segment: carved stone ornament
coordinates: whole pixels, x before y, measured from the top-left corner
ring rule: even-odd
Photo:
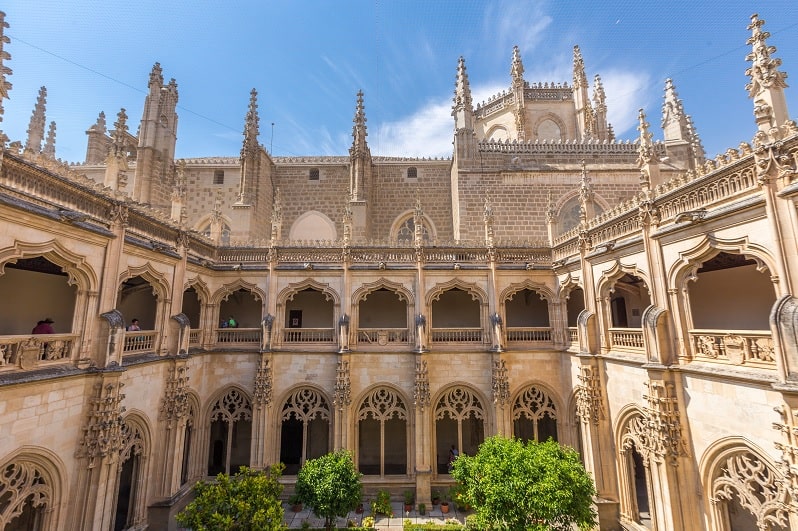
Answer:
[[[272,399],[273,383],[272,369],[270,360],[264,357],[256,373],[254,384],[254,390],[253,394],[256,407],[260,408],[269,405]]]
[[[492,394],[493,402],[500,405],[503,408],[509,398],[509,385],[508,372],[505,360],[502,359],[494,361],[492,371]]]
[[[414,394],[414,405],[420,410],[429,405],[430,401],[429,376],[428,374],[427,361],[416,361]]]
[[[336,369],[336,381],[333,402],[333,404],[338,406],[340,410],[351,403],[350,375],[349,362],[344,360],[339,360]]]
[[[602,405],[600,384],[594,368],[587,366],[582,366],[578,377],[579,383],[576,388],[576,413],[578,418],[583,422],[598,425],[600,418],[602,418]]]
[[[53,487],[36,464],[28,461],[14,461],[0,471],[0,519],[0,529],[11,529],[10,525],[13,520],[22,514],[26,507],[30,506],[36,509],[44,508],[46,510],[53,502]]]
[[[113,457],[121,450],[123,442],[121,427],[123,423],[122,414],[125,410],[121,403],[125,396],[121,391],[125,383],[115,383],[109,382],[104,384],[98,382],[95,386],[95,396],[90,400],[91,406],[87,423],[83,429],[84,434],[78,449],[77,456],[88,459],[87,468],[92,468],[98,464],[96,460],[108,457]]]
[[[187,391],[189,378],[187,366],[183,365],[170,368],[166,383],[164,396],[160,410],[163,416],[166,420],[171,422],[179,420],[187,414],[189,406],[188,395]]]
[[[678,457],[687,455],[686,444],[682,435],[678,400],[675,394],[673,384],[659,380],[650,380],[647,384],[648,392],[644,394],[644,398],[647,402],[646,410],[649,447],[652,457],[659,459],[668,459],[674,466]]]

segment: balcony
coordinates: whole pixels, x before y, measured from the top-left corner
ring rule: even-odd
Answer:
[[[482,328],[470,328],[463,327],[459,328],[431,328],[431,341],[434,343],[482,343],[483,333]]]
[[[613,350],[624,351],[629,351],[643,353],[645,348],[642,329],[636,328],[609,328],[610,340],[610,345]]]
[[[283,330],[283,343],[291,343],[295,344],[300,343],[304,344],[313,343],[332,343],[335,339],[335,330],[332,328],[288,328]]]
[[[201,345],[201,339],[202,335],[201,333],[201,329],[190,329],[189,334],[189,346],[196,347]]]
[[[689,331],[690,340],[695,360],[739,366],[772,369],[776,368],[774,345],[770,331],[693,329]]]
[[[360,328],[357,333],[357,340],[359,345],[376,346],[403,345],[409,343],[410,339],[409,329],[405,328]]]
[[[154,331],[124,331],[123,355],[133,354],[147,352],[151,352],[155,351],[158,337],[158,332]]]
[[[215,340],[217,347],[259,347],[261,343],[261,328],[219,328],[214,330]]]
[[[567,331],[568,335],[569,342],[573,345],[578,345],[579,341],[578,336],[578,328],[576,327],[568,327]]]
[[[46,335],[16,335],[0,336],[0,370],[27,369],[33,369],[46,366],[69,363],[73,357],[73,353],[77,340],[77,336],[70,334],[48,334]]]
[[[508,327],[506,330],[506,334],[508,343],[516,343],[551,342],[551,327]]]

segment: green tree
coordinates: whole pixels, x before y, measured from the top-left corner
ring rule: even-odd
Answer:
[[[215,481],[199,481],[193,488],[196,497],[176,517],[178,523],[195,531],[226,531],[230,530],[253,531],[269,531],[286,529],[283,522],[284,514],[279,496],[284,488],[278,481],[283,469],[283,464],[277,464],[264,471],[255,471],[243,466],[239,472],[231,477],[223,473],[218,475]]]
[[[330,453],[315,459],[306,461],[298,473],[296,487],[296,493],[304,503],[312,509],[315,515],[325,519],[325,529],[329,530],[334,529],[335,517],[344,517],[361,502],[362,494],[361,474],[356,470],[351,454],[343,449],[334,453]]]
[[[592,479],[585,470],[576,451],[552,441],[541,443],[495,436],[484,441],[475,456],[461,456],[455,461],[452,475],[461,485],[462,501],[473,506],[478,528],[494,530],[567,530],[575,524],[581,529],[588,529],[597,524],[592,499],[596,491]]]

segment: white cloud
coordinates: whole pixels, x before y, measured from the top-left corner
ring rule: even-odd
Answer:
[[[497,44],[500,53],[508,54],[513,45],[518,45],[522,53],[530,54],[543,39],[545,31],[552,22],[552,17],[545,14],[545,2],[521,2],[517,3],[503,2],[491,2],[486,5],[483,27],[486,35],[485,42],[493,42]]]
[[[651,94],[650,88],[651,82],[649,74],[644,72],[635,72],[619,70],[611,70],[600,73],[607,97],[608,117],[608,122],[612,124],[614,130],[619,139],[634,139],[636,135],[634,129],[637,124],[638,109],[647,107],[650,102]],[[658,125],[658,117],[656,113],[648,112],[648,120],[652,125],[652,129],[656,129]]]

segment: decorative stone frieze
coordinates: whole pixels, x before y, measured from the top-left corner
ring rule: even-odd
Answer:
[[[253,395],[256,408],[261,408],[270,404],[272,399],[273,385],[273,372],[270,360],[264,356],[257,370],[254,382],[254,390]]]
[[[429,378],[427,364],[426,360],[416,361],[414,394],[414,404],[420,411],[430,404],[430,399]]]
[[[334,392],[333,404],[337,406],[341,410],[351,403],[351,393],[350,372],[349,361],[343,360],[339,360],[337,364],[336,373],[336,380]]]
[[[651,380],[645,384],[648,390],[643,396],[647,403],[645,410],[649,449],[653,458],[661,460],[668,460],[671,464],[675,465],[678,458],[687,454],[685,442],[683,438],[680,417],[678,399],[675,395],[674,387],[672,383],[659,380]]]
[[[121,383],[108,382],[95,384],[95,394],[90,401],[90,410],[87,423],[83,429],[84,435],[81,441],[76,456],[88,459],[87,468],[93,468],[97,463],[97,459],[109,458],[113,459],[123,447],[123,440],[122,427],[123,423],[122,414],[125,410],[121,403],[125,396],[121,391],[125,384]]]
[[[501,407],[504,407],[509,398],[509,385],[508,372],[505,360],[500,359],[493,362],[492,375],[492,394],[493,402],[497,404]]]
[[[601,418],[603,418],[603,407],[600,384],[595,368],[587,366],[581,366],[578,377],[579,383],[576,388],[576,412],[579,419],[586,423],[590,423],[597,426]]]
[[[189,378],[188,373],[189,367],[182,365],[169,368],[169,372],[167,377],[164,396],[160,410],[163,418],[171,424],[175,421],[179,420],[186,415],[189,407],[187,390]]]

